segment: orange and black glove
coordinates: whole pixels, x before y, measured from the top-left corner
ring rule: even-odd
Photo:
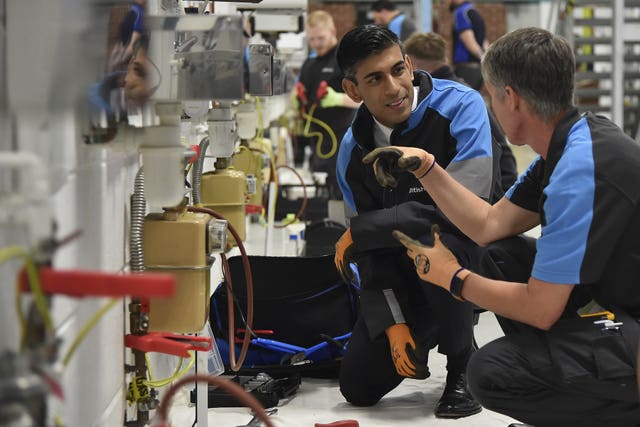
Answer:
[[[434,242],[433,246],[425,245],[418,241],[395,229],[392,234],[399,242],[407,248],[407,254],[414,262],[418,276],[423,280],[441,287],[449,292],[452,278],[461,267],[455,256],[445,245],[441,240],[439,225],[433,224],[431,230],[431,234]]]
[[[435,159],[433,155],[421,149],[412,147],[389,146],[374,149],[362,159],[363,163],[368,164],[373,163],[374,173],[379,184],[384,187],[396,187],[398,183],[398,179],[401,174],[407,172],[413,173],[417,179],[424,177],[431,169],[435,163]]]
[[[344,282],[349,284],[354,279],[354,275],[349,265],[352,260],[353,252],[353,241],[350,228],[348,228],[339,239],[335,245],[336,253],[335,251],[334,262]]]
[[[385,332],[389,341],[391,354],[397,373],[401,376],[409,378],[420,379],[426,379],[429,375],[427,360],[428,354],[426,349],[421,347],[417,347],[415,338],[408,326],[404,323],[399,323],[388,327]]]

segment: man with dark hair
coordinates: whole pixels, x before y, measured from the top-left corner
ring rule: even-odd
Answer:
[[[404,42],[405,51],[410,57],[415,68],[426,70],[433,78],[452,80],[465,84],[464,80],[455,74],[446,59],[446,42],[443,37],[436,33],[429,32],[425,33],[415,33]],[[502,187],[496,191],[501,197],[513,184],[517,177],[517,165],[514,155],[493,115],[489,112],[493,143],[495,167],[500,170],[500,180],[495,183]]]
[[[371,11],[373,18],[375,24],[386,26],[398,36],[401,41],[405,40],[416,31],[416,27],[413,21],[407,17],[404,13],[397,9],[396,5],[392,1],[386,0],[378,0],[373,3],[371,7]]]
[[[423,71],[414,72],[411,59],[407,57],[397,36],[387,28],[375,24],[354,28],[344,36],[338,47],[337,60],[344,73],[343,89],[354,101],[362,103],[350,128],[343,139],[338,156],[337,176],[345,204],[358,214],[350,220],[350,226],[336,245],[336,265],[346,279],[350,280],[352,259],[357,265],[361,286],[361,309],[341,367],[340,388],[347,401],[360,406],[373,405],[407,377],[424,379],[428,377],[427,357],[429,349],[438,345],[438,351],[447,356],[447,377],[444,392],[435,409],[436,416],[454,418],[469,416],[480,411],[481,407],[467,391],[465,374],[467,362],[473,351],[473,305],[450,300],[446,293],[434,287],[425,287],[418,279],[413,266],[390,233],[396,227],[407,232],[428,235],[431,221],[441,223],[446,220],[439,215],[437,206],[419,186],[416,178],[408,175],[390,183],[394,189],[383,189],[378,185],[373,170],[362,163],[363,157],[376,148],[392,144],[429,149],[437,153],[438,162],[453,174],[460,183],[482,198],[491,201],[494,180],[490,125],[484,102],[479,93],[457,82],[433,79]],[[450,241],[459,256],[471,264],[475,261],[478,248],[453,226],[443,226],[450,234]]]
[[[400,233],[394,233],[403,244],[421,279],[451,294],[453,299],[470,301],[497,314],[505,335],[477,350],[469,362],[468,376],[471,392],[486,407],[535,426],[600,426],[635,427],[640,421],[640,403],[635,365],[640,333],[640,267],[640,145],[607,118],[589,113],[580,114],[573,103],[575,64],[573,49],[566,40],[540,28],[522,28],[507,34],[492,44],[483,57],[482,68],[493,109],[509,140],[516,144],[529,146],[540,155],[498,203],[490,205],[459,184],[453,175],[441,167],[437,154],[416,148],[388,147],[371,153],[364,161],[373,163],[382,184],[389,180],[386,174],[415,176],[448,218],[478,244],[488,246],[492,258],[503,274],[490,278],[467,270],[442,242],[438,231],[428,247]],[[534,247],[516,236],[540,224],[541,234]],[[515,251],[494,251],[502,246],[522,249],[523,256],[514,260],[524,266],[519,272],[511,263]]]

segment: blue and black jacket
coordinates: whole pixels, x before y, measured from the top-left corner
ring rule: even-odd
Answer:
[[[375,148],[373,130],[376,125],[366,106],[361,105],[352,125],[343,138],[338,156],[337,177],[345,202],[357,215],[351,219],[350,226],[356,252],[385,259],[390,256],[406,256],[391,234],[392,230],[398,229],[413,237],[428,235],[432,223],[438,223],[445,232],[454,233],[464,239],[463,235],[439,213],[436,205],[413,174],[407,173],[400,177],[396,189],[382,188],[376,180],[372,166],[363,164],[361,159]],[[453,81],[434,79],[425,72],[417,70],[414,74],[414,86],[418,86],[418,103],[408,120],[395,128],[390,137],[391,145],[418,147],[432,153],[440,166],[444,168],[459,182],[479,196],[487,200],[493,199],[494,180],[499,176],[493,167],[491,131],[487,112],[483,99],[477,91]],[[402,305],[396,300],[393,288],[401,285],[402,279],[386,272],[366,273],[360,277],[370,277],[373,283],[362,283],[361,302],[371,336],[375,336],[394,323],[402,322]],[[382,262],[367,262],[366,265],[381,266]]]
[[[419,86],[417,107],[406,122],[398,126],[391,135],[391,145],[407,146],[421,148],[433,154],[438,164],[445,169],[459,182],[485,200],[493,199],[493,182],[499,176],[492,166],[492,150],[491,131],[487,112],[483,99],[477,91],[453,81],[434,79],[426,72],[416,71],[414,75],[414,84]],[[359,109],[352,125],[344,136],[338,155],[337,177],[345,202],[359,216],[352,218],[351,226],[355,244],[363,249],[395,244],[386,225],[391,214],[396,219],[400,210],[402,219],[411,223],[425,217],[434,217],[436,210],[435,204],[418,180],[410,172],[401,176],[395,189],[383,188],[377,183],[372,167],[362,163],[362,158],[375,148],[373,138],[374,118],[363,104]],[[366,235],[359,236],[360,226],[367,230]],[[425,230],[422,226],[411,235],[416,235]],[[366,244],[367,240],[373,240],[372,245]],[[392,221],[394,226],[398,226],[397,221]],[[366,213],[366,218],[358,218]],[[410,234],[411,229],[404,226]]]

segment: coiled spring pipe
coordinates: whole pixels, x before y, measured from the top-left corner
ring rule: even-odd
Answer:
[[[203,168],[206,151],[209,145],[210,141],[208,137],[206,137],[199,143],[200,151],[197,161],[195,161],[192,173],[193,173],[192,193],[193,205],[199,205],[201,202],[201,195],[200,193]]]
[[[146,200],[144,196],[144,174],[143,167],[140,167],[136,175],[134,183],[134,192],[131,197],[131,213],[130,236],[129,242],[130,248],[130,270],[133,272],[140,272],[144,271],[143,240],[143,225],[146,212]]]

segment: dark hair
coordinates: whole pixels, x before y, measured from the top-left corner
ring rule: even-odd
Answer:
[[[575,59],[571,45],[563,38],[541,28],[529,27],[515,30],[501,37],[490,46],[482,59],[482,69],[485,80],[494,87],[500,96],[504,96],[505,87],[510,86],[523,97],[540,117],[547,120],[572,108],[575,71]]]
[[[386,0],[379,0],[374,2],[371,6],[371,10],[378,12],[382,11],[383,10],[390,10],[388,11],[396,10],[396,6],[393,2]]]
[[[344,35],[338,46],[336,55],[338,64],[345,77],[357,83],[355,79],[356,69],[357,64],[372,55],[377,54],[395,45],[399,46],[404,57],[405,51],[396,34],[387,28],[382,26],[370,24],[356,27]]]

